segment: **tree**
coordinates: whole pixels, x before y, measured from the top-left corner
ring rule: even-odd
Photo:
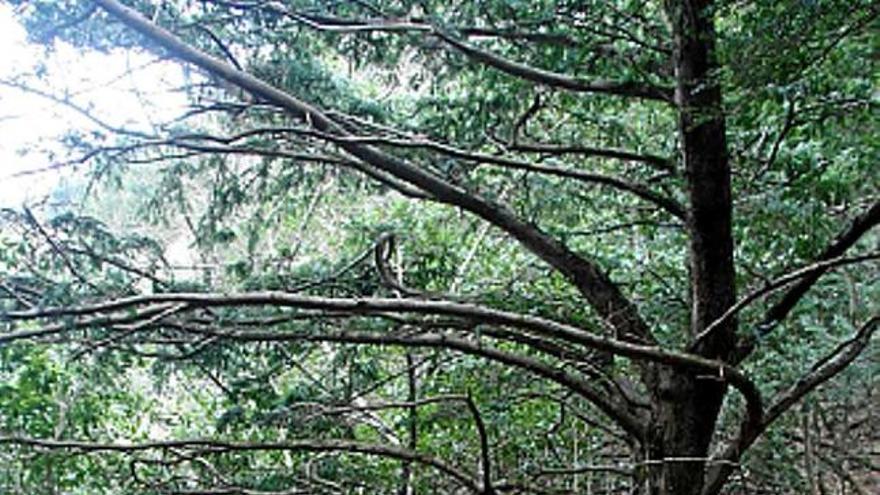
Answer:
[[[33,32],[96,47],[143,47],[199,70],[205,79],[191,78],[192,112],[152,135],[110,127],[120,144],[75,143],[105,171],[124,163],[169,163],[159,197],[182,209],[205,205],[201,222],[187,218],[203,252],[227,265],[228,273],[185,283],[161,276],[160,248],[143,239],[118,239],[87,218],[65,215],[46,225],[29,211],[7,215],[33,251],[4,247],[4,346],[25,341],[70,349],[67,359],[103,349],[200,370],[229,397],[214,430],[203,424],[199,437],[119,443],[110,439],[22,434],[6,424],[5,445],[81,453],[108,452],[108,466],[128,462],[138,489],[164,493],[261,493],[306,487],[306,491],[413,490],[491,494],[593,489],[583,473],[606,471],[637,493],[711,495],[722,492],[749,447],[804,396],[843,371],[867,349],[877,327],[876,246],[880,207],[873,172],[877,156],[872,64],[853,61],[869,51],[878,10],[871,2],[638,2],[341,3],[204,1],[126,6],[114,0],[88,2],[34,3],[25,14]],[[329,187],[335,207],[349,214],[366,201],[398,212],[333,232],[366,252],[350,262],[315,261],[323,247],[312,239],[312,262],[300,262],[310,215]],[[787,369],[784,383],[755,383],[767,363],[795,349],[814,363]],[[474,370],[449,369],[429,380],[422,361],[448,355],[473,357]],[[591,465],[577,459],[582,439],[594,442],[587,452],[626,453],[625,465]],[[559,446],[502,434],[545,431],[576,424]],[[515,390],[537,401],[528,417],[511,421],[505,396]],[[442,417],[440,403],[465,414],[440,434],[426,417]],[[346,369],[343,391],[327,392],[329,377],[303,375]],[[343,455],[321,479],[309,466],[329,452]],[[284,386],[267,379],[294,365],[302,375]],[[242,389],[223,383],[228,379],[265,365]],[[291,217],[302,220],[297,242],[280,237]],[[840,295],[832,273],[844,273],[853,289],[850,299]],[[255,478],[259,466],[288,466],[290,473]],[[361,389],[381,390],[386,402],[363,402]],[[182,193],[191,185],[211,191],[188,201]],[[310,404],[327,423],[314,427],[305,404]],[[474,445],[463,449],[444,443],[443,435]],[[391,461],[369,466],[354,453]],[[311,192],[305,201],[284,202],[293,193]],[[95,365],[115,369],[125,363],[98,360]],[[315,404],[325,391],[338,402]],[[540,458],[536,468],[519,456]]]

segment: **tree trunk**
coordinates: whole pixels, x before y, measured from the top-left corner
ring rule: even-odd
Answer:
[[[652,495],[699,495],[703,487],[705,464],[725,389],[712,379],[681,371],[662,369],[659,374],[658,384],[652,397],[653,409],[645,455],[646,461],[645,493]]]
[[[731,187],[721,89],[717,79],[715,54],[715,36],[711,0],[669,0],[666,5],[675,40],[674,63],[677,82],[676,101],[679,112],[679,133],[689,194],[690,274],[692,304],[691,335],[696,335],[723,314],[735,301],[733,252]],[[726,388],[723,384],[709,377],[696,376],[686,371],[665,369],[658,370],[658,379],[652,391],[653,409],[649,437],[646,447],[648,492],[652,495],[700,495],[703,488],[705,464]],[[709,358],[728,359],[733,349],[737,321],[730,318],[694,351]]]

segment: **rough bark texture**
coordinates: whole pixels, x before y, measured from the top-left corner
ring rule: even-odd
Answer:
[[[730,178],[721,92],[712,72],[716,67],[714,56],[715,35],[710,1],[669,1],[666,8],[674,31],[675,45],[676,103],[679,109],[679,130],[689,193],[690,267],[692,298],[691,334],[695,335],[724,313],[735,301]],[[704,479],[704,464],[726,388],[718,381],[671,369],[662,369],[657,385],[652,392],[653,410],[650,438],[646,450],[649,461],[649,493],[661,495],[695,495],[701,492]],[[732,318],[694,351],[706,357],[727,359],[734,344],[736,321]]]

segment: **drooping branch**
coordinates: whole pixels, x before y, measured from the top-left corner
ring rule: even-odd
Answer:
[[[289,315],[227,323],[236,326],[239,330],[223,331],[215,330],[210,319],[198,318],[175,321],[161,321],[185,308],[189,310],[219,307],[215,305],[158,302],[139,309],[137,304],[106,305],[100,304],[88,309],[68,308],[59,312],[36,310],[25,312],[10,312],[0,315],[0,320],[31,320],[33,315],[60,316],[64,322],[0,334],[0,344],[14,341],[52,338],[57,339],[71,331],[93,328],[109,329],[119,333],[94,344],[90,344],[90,349],[111,344],[147,328],[170,328],[197,335],[199,339],[192,350],[185,352],[186,357],[204,348],[206,342],[228,341],[241,342],[304,341],[403,346],[451,349],[515,367],[560,384],[573,391],[594,404],[635,438],[640,439],[644,433],[643,420],[627,400],[591,384],[582,375],[557,368],[538,359],[494,349],[482,343],[446,334],[432,334],[413,337],[365,332],[289,333],[273,331],[257,331],[295,320],[299,317],[310,319],[356,315],[385,315],[391,312],[405,312],[387,308],[380,309],[368,300],[349,300],[348,310],[319,303],[310,309],[322,309],[327,312]],[[426,323],[426,328],[437,328],[447,325],[442,322]],[[534,337],[524,339],[527,345],[542,340]],[[110,315],[104,315],[110,306],[119,311]],[[410,300],[386,299],[383,301],[415,302]],[[515,343],[523,340],[516,338],[505,338]],[[486,330],[486,336],[495,335],[494,331]],[[232,303],[230,307],[249,306]],[[413,321],[407,325],[418,325],[419,321]],[[285,306],[270,303],[274,308]],[[183,340],[168,341],[184,344]],[[444,302],[435,302],[438,308]]]
[[[277,14],[285,16],[314,30],[323,32],[341,34],[354,34],[375,32],[394,33],[431,33],[438,29],[424,18],[417,16],[408,16],[404,18],[391,18],[377,11],[372,13],[378,17],[356,18],[349,18],[303,11],[293,11],[277,1],[259,6]],[[485,38],[493,38],[574,47],[581,45],[582,41],[563,32],[556,32],[523,28],[515,23],[505,26],[490,27],[486,26],[460,25],[447,27],[464,37]],[[610,41],[626,41],[639,47],[665,55],[669,55],[669,50],[663,47],[651,44],[639,39],[630,32],[617,26],[613,26],[615,33],[605,29],[591,29],[590,31],[606,38]],[[603,18],[596,16],[591,21],[601,23]],[[603,53],[611,50],[605,45]]]
[[[219,332],[204,328],[200,329],[190,328],[191,331],[226,340],[241,342],[325,342],[347,344],[393,346],[421,348],[447,349],[474,356],[516,368],[561,385],[594,405],[638,442],[645,437],[644,418],[630,411],[631,407],[622,400],[594,387],[581,375],[528,356],[504,351],[481,342],[441,333],[423,333],[416,335],[410,335],[395,333],[380,333],[364,331],[302,332],[291,333],[264,331],[232,332]]]
[[[93,149],[76,158],[42,167],[18,172],[9,176],[15,178],[52,171],[83,164],[94,158],[103,155],[118,158],[130,153],[140,152],[151,149],[178,148],[190,153],[171,155],[162,155],[158,158],[138,159],[128,158],[129,163],[153,162],[162,159],[184,159],[203,154],[249,155],[291,160],[302,163],[315,163],[347,168],[363,174],[409,198],[422,199],[432,199],[430,195],[384,171],[374,168],[360,161],[336,154],[299,152],[283,149],[269,149],[243,145],[229,145],[236,140],[213,136],[213,140],[223,144],[211,144],[199,141],[190,136],[174,136],[164,139],[145,140],[126,145],[106,146]]]
[[[140,131],[126,128],[111,124],[95,115],[95,112],[75,102],[68,96],[59,96],[23,83],[12,80],[4,79],[0,79],[0,85],[16,89],[23,92],[35,95],[67,108],[80,115],[99,127],[111,133],[145,139],[152,139],[156,136]]]
[[[200,153],[250,155],[284,159],[306,162],[325,163],[331,165],[348,168],[359,172],[407,197],[417,199],[431,199],[431,195],[410,185],[383,171],[366,165],[362,162],[343,157],[326,154],[316,154],[297,152],[281,149],[266,149],[249,146],[213,145],[195,142],[185,137],[177,137],[164,141],[164,144]]]
[[[650,330],[632,303],[597,265],[574,253],[563,244],[517,216],[509,209],[443,180],[407,162],[386,153],[372,146],[341,141],[340,147],[367,164],[429,193],[438,201],[461,208],[480,217],[506,232],[519,241],[522,245],[566,276],[580,291],[600,315],[625,338],[648,343],[654,342]],[[348,133],[321,110],[192,47],[164,29],[157,26],[132,9],[114,0],[96,0],[105,10],[128,26],[169,51],[178,59],[189,62],[219,77],[313,125],[318,131],[344,138]]]
[[[173,303],[160,303],[141,309],[134,309],[126,314],[109,316],[103,315],[93,316],[95,313],[88,313],[88,317],[60,323],[55,323],[35,328],[0,333],[0,344],[22,340],[43,339],[58,336],[79,329],[128,324],[138,324],[177,305]],[[7,322],[11,320],[7,317],[14,312],[0,312],[0,322]],[[40,311],[35,307],[32,311]]]
[[[80,271],[73,263],[67,252],[61,248],[55,240],[37,219],[29,209],[25,207],[24,212],[24,216],[28,224],[43,237],[52,250],[60,259],[69,272],[85,286],[95,289],[96,288]]]
[[[575,169],[526,161],[508,157],[468,151],[446,144],[425,139],[407,140],[368,136],[350,136],[341,138],[327,135],[319,137],[336,142],[344,141],[407,148],[424,148],[455,158],[480,164],[488,164],[506,168],[577,180],[586,183],[593,183],[608,186],[621,191],[628,192],[659,207],[679,219],[684,220],[687,216],[685,207],[673,199],[654,191],[642,184],[634,183],[618,177],[582,171]],[[635,159],[641,155],[614,150],[603,150],[595,148],[590,150],[592,155],[620,159]],[[581,153],[587,153],[587,148],[580,148]]]
[[[146,306],[143,313],[152,312],[157,305],[186,304],[191,308],[252,307],[295,308],[301,310],[328,311],[337,314],[366,315],[388,313],[404,313],[458,317],[481,323],[503,325],[526,330],[542,335],[635,359],[646,359],[676,366],[692,367],[706,371],[719,372],[716,362],[653,346],[639,345],[593,333],[571,325],[543,318],[499,310],[480,305],[439,300],[379,298],[335,298],[298,295],[285,292],[264,291],[232,294],[210,293],[163,293],[128,297],[87,305],[43,308],[21,311],[11,311],[0,315],[0,321],[22,321],[46,318],[80,317],[125,311]],[[15,332],[0,335],[0,342],[21,339]],[[30,329],[21,332],[29,338],[37,335]]]

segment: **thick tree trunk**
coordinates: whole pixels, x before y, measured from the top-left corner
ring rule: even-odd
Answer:
[[[712,379],[674,370],[664,369],[659,374],[659,384],[652,397],[653,409],[645,453],[646,465],[645,493],[652,495],[699,495],[703,488],[705,464],[725,389]]]
[[[692,297],[691,332],[694,336],[723,314],[735,302],[730,178],[721,91],[714,72],[717,67],[714,57],[715,36],[711,0],[669,0],[666,9],[673,27],[675,43],[676,102],[679,110],[682,154],[689,190],[690,270]],[[681,371],[662,369],[652,394],[653,410],[650,432],[645,454],[648,459],[648,493],[655,495],[699,495],[703,489],[705,464],[719,412],[726,390],[718,381]],[[695,350],[700,354],[711,358],[728,359],[734,346],[736,321],[731,319]]]

